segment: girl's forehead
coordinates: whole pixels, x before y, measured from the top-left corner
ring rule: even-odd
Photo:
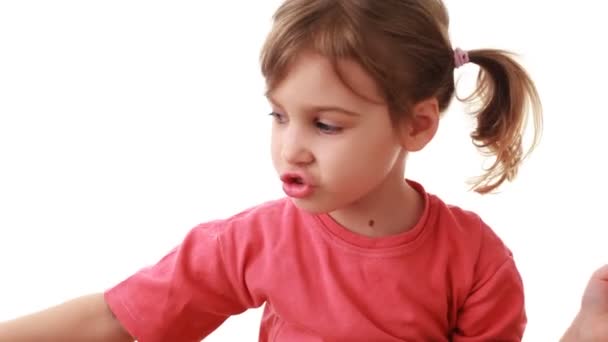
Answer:
[[[352,102],[356,105],[384,104],[383,97],[375,81],[356,61],[347,59],[339,60],[334,63],[327,57],[315,52],[306,52],[299,55],[287,68],[283,78],[268,91],[268,97],[276,102],[281,102],[285,98],[291,98],[296,95],[298,98],[315,97],[319,99],[331,98],[335,101],[343,101]]]

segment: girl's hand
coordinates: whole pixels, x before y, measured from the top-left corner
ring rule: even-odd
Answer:
[[[561,342],[593,342],[608,341],[608,265],[605,265],[595,271],[589,281],[585,290],[581,303],[581,308],[579,313],[568,330],[562,338]]]

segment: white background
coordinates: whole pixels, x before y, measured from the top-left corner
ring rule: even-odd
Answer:
[[[143,266],[153,263],[199,222],[228,215],[255,204],[282,195],[269,159],[269,120],[257,55],[279,0],[214,2],[102,1],[58,1],[0,1],[0,320],[12,318],[90,292],[104,290]],[[500,194],[482,197],[467,191],[466,180],[480,172],[480,160],[467,135],[471,122],[458,102],[450,109],[433,144],[410,160],[407,175],[450,202],[472,209],[482,215],[513,250],[525,282],[529,322],[525,341],[556,341],[575,314],[583,287],[592,271],[608,260],[604,199],[607,188],[605,156],[607,54],[601,42],[606,40],[600,1],[561,2],[477,0],[463,1],[449,0],[453,43],[466,49],[492,47],[515,50],[536,81],[545,105],[545,127],[542,143],[526,164],[516,182],[503,188]],[[260,311],[251,311],[227,321],[208,341],[256,341]],[[466,79],[475,78],[475,66],[468,66],[458,71]]]

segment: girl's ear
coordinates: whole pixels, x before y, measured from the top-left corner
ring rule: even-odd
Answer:
[[[416,103],[413,107],[410,115],[399,123],[400,127],[400,137],[402,145],[408,152],[414,152],[422,150],[433,138],[437,131],[440,118],[439,106],[437,99],[433,97]]]

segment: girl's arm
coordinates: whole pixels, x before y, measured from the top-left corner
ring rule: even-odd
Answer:
[[[106,304],[103,294],[93,294],[71,300],[56,306],[9,321],[0,323],[0,342],[24,342],[37,341],[41,342],[52,341],[88,341],[93,342],[98,341],[133,342],[134,338],[130,336],[116,319]]]
[[[477,279],[475,286],[460,310],[455,334],[451,337],[453,342],[478,342],[493,341],[518,342],[522,340],[527,321],[525,309],[524,292],[522,281],[513,260],[508,258],[496,271],[488,271]]]
[[[452,342],[484,342],[489,341],[518,342],[522,341],[527,322],[525,299],[525,293],[522,279],[516,265],[513,254],[502,241],[486,223],[481,221],[481,236],[478,243],[480,247],[473,253],[476,257],[470,285],[467,289],[468,293],[463,294],[464,300],[460,301]]]

